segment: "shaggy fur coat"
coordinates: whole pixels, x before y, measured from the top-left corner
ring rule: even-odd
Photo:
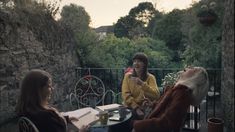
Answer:
[[[135,132],[180,132],[180,128],[181,128],[183,124],[187,114],[187,111],[190,105],[192,90],[185,86],[180,84],[176,86],[167,90],[163,96],[158,100],[153,109],[153,110],[147,118],[147,119],[135,121],[133,125]]]

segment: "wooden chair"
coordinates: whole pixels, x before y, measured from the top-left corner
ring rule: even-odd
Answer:
[[[39,131],[32,121],[26,117],[20,117],[18,122],[19,132],[39,132]]]

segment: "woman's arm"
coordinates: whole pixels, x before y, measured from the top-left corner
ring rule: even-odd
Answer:
[[[183,87],[184,88],[179,88],[174,91],[170,100],[168,99],[162,101],[165,101],[160,103],[163,104],[168,104],[166,108],[164,107],[165,109],[160,110],[159,114],[155,115],[153,111],[153,117],[149,117],[152,119],[147,119],[140,121],[136,121],[134,124],[134,128],[136,132],[145,132],[149,131],[150,132],[161,131],[165,131],[169,129],[173,129],[177,128],[181,126],[185,116],[187,114],[187,110],[190,104],[190,98],[191,93],[187,88]],[[159,109],[162,106],[158,106]]]
[[[136,101],[133,97],[131,91],[129,87],[129,76],[131,75],[127,74],[124,76],[124,78],[122,84],[122,97],[125,104],[126,105],[129,107],[130,107],[134,109],[138,107],[139,107],[139,106]]]
[[[149,79],[148,81],[143,83],[142,88],[144,92],[145,97],[150,99],[151,100],[159,99],[160,95],[160,94],[156,81],[155,77],[151,74],[149,74]]]

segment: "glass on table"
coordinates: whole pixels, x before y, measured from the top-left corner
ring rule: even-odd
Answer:
[[[109,115],[108,111],[100,111],[99,114],[99,120],[101,124],[106,125],[108,121]]]
[[[126,107],[124,106],[119,106],[119,116],[121,120],[125,119],[126,118],[127,110],[126,112]]]

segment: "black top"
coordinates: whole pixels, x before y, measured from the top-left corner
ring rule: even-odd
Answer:
[[[51,110],[43,110],[45,111],[41,111],[36,113],[25,114],[25,116],[31,120],[33,122],[40,132],[66,132],[66,125],[65,120],[60,117],[57,113]]]

